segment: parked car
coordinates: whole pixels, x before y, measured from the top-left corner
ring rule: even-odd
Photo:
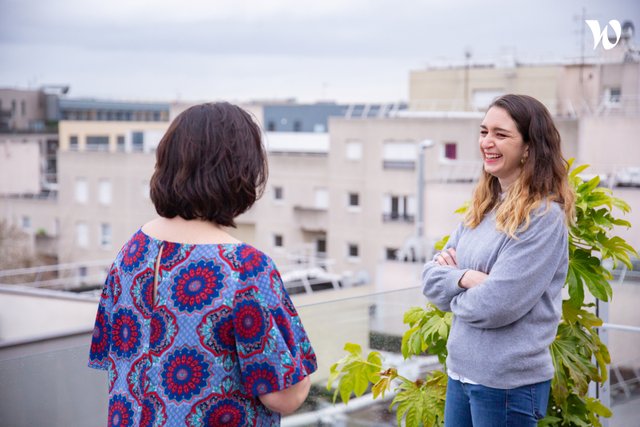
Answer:
[[[615,176],[615,180],[616,186],[625,187],[640,187],[640,167],[628,167],[618,171]]]

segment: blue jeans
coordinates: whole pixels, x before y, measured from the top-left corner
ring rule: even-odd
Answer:
[[[445,409],[445,427],[535,427],[540,419],[545,417],[549,396],[551,380],[512,389],[499,389],[478,385],[466,384],[449,377],[448,382]]]

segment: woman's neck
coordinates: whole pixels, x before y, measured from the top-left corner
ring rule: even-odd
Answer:
[[[142,227],[142,231],[146,234],[154,238],[171,242],[191,244],[242,243],[228,233],[219,225],[209,221],[198,219],[187,220],[178,216],[173,218],[159,217],[147,223]]]

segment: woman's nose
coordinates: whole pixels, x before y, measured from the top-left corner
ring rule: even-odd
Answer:
[[[494,144],[493,138],[488,135],[484,135],[480,137],[480,143],[481,147],[486,148],[492,147]]]

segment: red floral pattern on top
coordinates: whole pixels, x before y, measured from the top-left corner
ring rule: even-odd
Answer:
[[[121,269],[126,272],[131,272],[136,270],[143,265],[143,262],[146,258],[148,251],[149,240],[145,234],[141,232],[137,232],[132,238],[125,247],[122,256]]]
[[[218,297],[223,286],[223,277],[220,266],[216,265],[212,262],[201,261],[191,264],[180,270],[174,281],[171,298],[176,308],[180,311],[184,311],[191,312],[202,309]]]
[[[263,253],[246,244],[186,245],[156,240],[139,231],[123,247],[110,270],[99,304],[91,346],[89,366],[109,370],[109,426],[279,426],[279,415],[265,408],[255,396],[289,387],[318,368],[315,355],[295,308],[286,292],[273,262]],[[153,298],[154,266],[161,249],[155,302]]]

